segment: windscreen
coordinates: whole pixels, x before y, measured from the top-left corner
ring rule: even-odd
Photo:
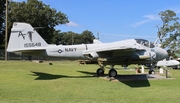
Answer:
[[[153,48],[155,47],[153,43],[148,41],[149,40],[141,39],[135,39],[138,44],[148,47]]]

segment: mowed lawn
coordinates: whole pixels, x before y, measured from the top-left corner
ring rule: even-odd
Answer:
[[[53,65],[49,65],[49,62],[40,63],[36,63],[27,61],[0,61],[0,103],[180,103],[180,70],[169,70],[171,79],[152,80],[132,81],[120,82],[122,81],[110,81],[106,79],[98,78],[97,76],[93,76],[98,66],[93,64],[87,65],[79,65],[77,61],[52,61]],[[135,74],[132,66],[132,70],[130,69],[125,70],[121,69],[118,70],[119,75],[124,74]],[[121,68],[119,66],[115,66],[115,68]]]

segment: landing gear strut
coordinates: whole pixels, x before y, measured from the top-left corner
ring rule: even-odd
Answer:
[[[99,58],[98,61],[98,66],[99,64],[100,68],[98,68],[96,72],[98,76],[103,76],[104,74],[104,69],[105,65],[102,58]]]
[[[155,74],[154,68],[155,66],[155,64],[154,63],[150,64],[150,65],[149,69],[150,67],[149,74]]]

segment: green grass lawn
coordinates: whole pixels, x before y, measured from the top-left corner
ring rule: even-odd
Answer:
[[[121,81],[114,82],[104,79],[99,78],[93,75],[98,67],[98,65],[92,65],[94,64],[86,65],[79,65],[77,61],[58,61],[60,62],[52,61],[53,65],[48,65],[48,62],[41,63],[37,63],[25,61],[0,61],[0,103],[180,103],[180,70],[170,70],[170,77],[176,79],[151,80],[141,81],[137,81],[119,82]],[[135,71],[129,70],[119,69],[117,74],[135,74]],[[133,87],[133,85],[138,85],[137,87]],[[120,66],[116,66],[116,68],[120,68]],[[145,85],[148,81],[149,85]],[[107,70],[105,73],[107,74]]]

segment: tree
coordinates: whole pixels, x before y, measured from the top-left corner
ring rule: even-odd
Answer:
[[[61,43],[59,42],[61,37],[60,32],[60,30],[56,30],[53,32],[54,36],[52,38],[52,42],[56,44],[57,45]]]
[[[170,10],[165,10],[167,11],[163,11],[159,13],[159,15],[163,23],[162,27],[158,27],[158,34],[159,38],[162,38],[161,43],[162,43],[162,47],[165,48],[171,49],[172,51],[179,50],[180,44],[180,24],[178,20],[179,20],[179,17],[176,17],[176,13],[175,12]]]
[[[25,22],[29,23],[34,27],[44,27],[41,29],[37,29],[38,33],[47,41],[45,42],[56,44],[60,44],[69,45],[73,44],[92,43],[94,38],[93,33],[87,30],[80,34],[72,32],[73,31],[65,32],[61,33],[60,30],[55,30],[55,28],[54,27],[60,24],[64,24],[69,22],[68,19],[68,18],[65,14],[61,12],[57,12],[54,8],[50,8],[50,6],[45,4],[38,0],[27,0],[27,2],[16,2],[11,0],[8,4],[9,4],[8,9],[8,35],[10,35],[10,31],[12,27],[13,22]],[[1,38],[0,39],[4,38],[4,35],[2,35],[3,37]],[[4,11],[6,9],[0,9]],[[4,21],[3,20],[2,26],[3,25]],[[6,1],[4,0],[3,0],[4,2]]]
[[[76,42],[79,41],[77,39],[78,33],[75,33],[71,31],[67,31],[69,32],[63,32],[62,35],[63,35],[61,39],[61,43],[65,45],[67,45],[80,44]]]
[[[13,22],[25,22],[29,23],[34,27],[44,27],[41,29],[37,30],[40,35],[47,41],[45,42],[51,43],[55,43],[54,36],[58,34],[54,28],[56,26],[60,24],[64,24],[69,22],[67,17],[64,13],[60,12],[57,12],[54,8],[50,8],[50,6],[45,4],[40,1],[36,0],[29,0],[26,2],[17,2],[11,1],[9,4],[8,22],[8,27],[9,31],[10,31]]]
[[[75,33],[71,31],[61,33],[56,37],[59,38],[55,40],[60,40],[55,44],[59,44],[57,43],[65,45],[81,44],[88,44],[93,43],[93,39],[95,39],[95,38],[92,32],[87,30],[83,31],[81,34]]]
[[[95,39],[95,38],[92,32],[87,30],[86,30],[81,33],[82,43],[86,44],[93,43],[93,39]]]
[[[0,0],[0,47],[1,49],[4,48],[4,41],[5,27],[4,25],[5,21],[5,10],[6,4],[6,0]]]

